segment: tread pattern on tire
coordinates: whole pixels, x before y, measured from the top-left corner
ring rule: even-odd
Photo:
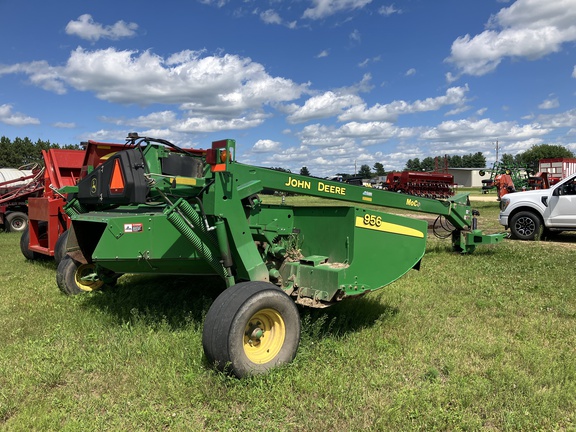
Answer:
[[[231,372],[239,378],[252,374],[262,373],[275,366],[291,362],[294,358],[300,341],[300,319],[298,309],[292,300],[279,288],[269,282],[251,281],[237,284],[224,291],[214,302],[205,318],[202,341],[207,360],[219,370]],[[266,302],[279,303],[279,308],[286,312],[281,316],[285,320],[286,330],[286,338],[279,354],[271,361],[263,365],[257,365],[250,362],[243,352],[243,348],[239,341],[244,330],[245,323],[237,323],[241,318],[252,314],[246,312],[254,308],[256,303],[261,301]],[[255,310],[263,309],[270,306],[264,303]]]
[[[68,235],[69,231],[64,231],[58,238],[55,244],[54,251],[54,258],[57,265],[58,265],[66,255],[66,247]]]

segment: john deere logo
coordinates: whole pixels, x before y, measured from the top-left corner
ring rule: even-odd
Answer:
[[[97,191],[97,179],[95,176],[91,181],[91,186],[90,191],[91,195],[96,195]]]

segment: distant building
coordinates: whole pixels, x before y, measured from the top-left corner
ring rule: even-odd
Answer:
[[[490,172],[485,168],[448,168],[448,173],[454,175],[454,183],[460,187],[481,187],[483,179],[490,179]],[[487,172],[484,177],[480,176],[480,171],[483,170]]]

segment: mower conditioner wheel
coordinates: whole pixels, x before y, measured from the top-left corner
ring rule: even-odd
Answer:
[[[515,214],[510,221],[510,230],[513,237],[514,238],[522,240],[534,240],[542,235],[542,223],[538,215],[530,211],[522,211]]]
[[[66,251],[68,235],[69,231],[67,230],[62,233],[58,238],[55,244],[54,251],[54,259],[57,265],[61,262],[63,258],[67,255],[67,251]]]
[[[65,294],[70,295],[76,295],[81,293],[94,291],[100,289],[104,284],[104,282],[99,280],[94,281],[82,280],[82,278],[89,275],[95,271],[95,264],[84,264],[80,263],[68,256],[67,256],[62,259],[58,265],[56,278],[59,289]]]
[[[240,378],[251,375],[264,373],[276,366],[291,362],[295,357],[300,339],[300,316],[295,303],[280,289],[271,283],[258,281],[238,283],[227,289],[216,299],[206,315],[203,331],[203,347],[208,361],[221,371],[228,371]]]

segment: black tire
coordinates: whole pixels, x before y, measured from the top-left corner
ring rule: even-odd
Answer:
[[[222,371],[230,372],[239,378],[252,375],[265,373],[274,367],[291,362],[295,356],[299,345],[301,324],[298,310],[294,302],[282,290],[267,282],[253,281],[237,284],[227,289],[217,297],[207,314],[204,324],[202,340],[205,354],[209,362]]]
[[[37,259],[37,253],[29,249],[29,227],[27,227],[22,233],[20,240],[20,248],[23,255],[27,260],[33,260]]]
[[[57,265],[61,262],[61,261],[67,254],[66,248],[67,246],[67,241],[69,232],[67,230],[60,235],[57,240],[55,244],[54,253],[54,259]]]
[[[25,213],[21,212],[11,212],[6,216],[5,227],[6,232],[23,232],[28,226],[28,217]]]
[[[56,277],[58,287],[65,295],[74,295],[97,290],[103,287],[104,282],[100,280],[94,281],[82,281],[80,278],[94,272],[94,264],[82,264],[68,256],[65,256],[58,265]]]
[[[38,260],[45,259],[49,258],[49,256],[33,251],[29,250],[30,236],[30,228],[29,223],[22,232],[20,240],[20,249],[24,257],[29,260]],[[38,232],[40,239],[47,237],[47,222],[39,222],[38,227]]]
[[[522,240],[531,240],[540,239],[542,232],[542,223],[540,217],[536,214],[530,211],[522,211],[515,214],[510,221],[510,228],[513,239],[514,238]]]

